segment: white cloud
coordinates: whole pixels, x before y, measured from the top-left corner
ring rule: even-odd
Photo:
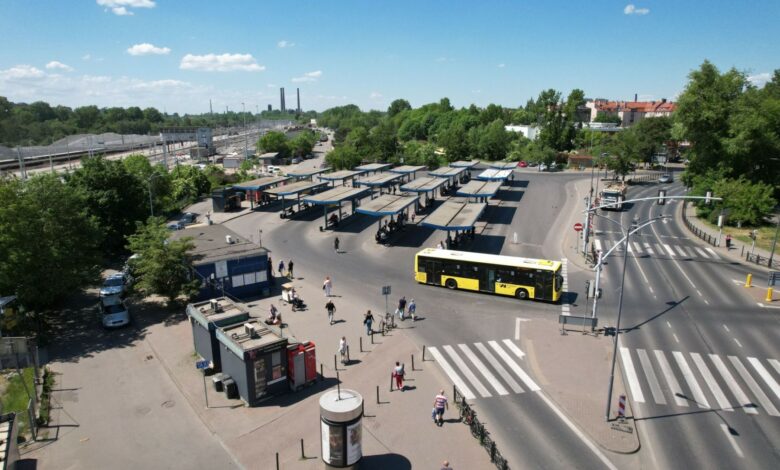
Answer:
[[[764,86],[768,82],[772,79],[772,75],[767,72],[763,72],[765,73],[760,73],[747,76],[747,80],[753,85],[760,88]]]
[[[91,54],[86,54],[81,57],[82,60],[87,61],[91,59]]]
[[[309,82],[313,82],[318,80],[322,75],[322,71],[319,70],[311,72],[306,73],[302,76],[293,78],[290,80],[294,83]]]
[[[505,68],[506,64],[504,63],[500,63],[496,66],[499,68]]]
[[[381,93],[374,91],[370,93],[369,98],[373,100],[378,100],[384,97],[383,96]]]
[[[442,56],[435,59],[435,62],[441,63],[448,62],[453,62],[454,60],[454,59],[443,56]]]
[[[152,44],[148,43],[139,43],[141,44],[136,44],[127,49],[127,52],[131,55],[135,56],[152,55],[166,55],[170,53],[171,49],[167,47],[157,47]]]
[[[109,10],[117,16],[131,16],[135,14],[127,8],[153,8],[157,5],[154,0],[96,0],[96,3],[100,6],[105,7],[105,11]]]
[[[9,80],[7,81],[41,78],[45,76],[45,72],[33,66],[22,64],[20,64],[5,70],[0,70],[0,80]]]
[[[282,40],[278,42],[277,45],[280,48],[290,48],[295,46],[296,44],[293,42],[291,42],[286,40]]]
[[[58,61],[52,61],[48,63],[47,63],[45,67],[47,69],[54,70],[52,69],[57,69],[61,70],[68,71],[68,72],[73,71],[73,68],[65,64]]]
[[[269,88],[275,88],[278,86],[274,84],[270,84],[270,83],[266,85],[268,89]]]
[[[647,8],[638,8],[633,4],[629,4],[625,6],[624,10],[624,14],[627,15],[644,15],[649,14],[650,10]]]
[[[225,53],[220,55],[214,54],[198,55],[188,54],[183,57],[180,64],[180,69],[185,70],[218,71],[216,72],[239,71],[265,71],[265,66],[259,65],[251,54],[235,54]]]
[[[479,89],[472,90],[472,93],[477,94],[481,94],[482,92],[482,90],[480,89]]]

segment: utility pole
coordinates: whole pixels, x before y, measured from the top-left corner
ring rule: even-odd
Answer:
[[[246,118],[245,104],[243,101],[242,103],[243,127],[244,134],[245,152],[245,160],[249,159],[248,158],[248,144],[247,139]]]
[[[19,163],[20,171],[20,175],[23,179],[27,179],[26,171],[25,168],[24,159],[22,155],[21,149],[18,145],[17,148],[17,152]]]

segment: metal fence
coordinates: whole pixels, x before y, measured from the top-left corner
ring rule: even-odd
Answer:
[[[503,470],[510,470],[506,460],[500,453],[497,448],[495,441],[491,438],[489,433],[478,419],[477,414],[466,401],[466,398],[458,391],[456,386],[453,386],[453,400],[459,411],[460,420],[469,427],[472,434],[488,452],[490,456],[491,462],[495,464],[498,469]]]
[[[770,261],[771,258],[757,254],[746,253],[746,261],[759,265],[766,266],[770,269],[780,267],[780,264],[776,258],[775,258]]]

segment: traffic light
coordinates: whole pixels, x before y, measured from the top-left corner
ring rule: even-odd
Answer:
[[[586,299],[594,297],[593,296],[593,285],[594,285],[590,280],[586,280],[585,282],[586,290]]]
[[[658,205],[665,205],[665,201],[666,191],[662,189],[658,191],[658,196],[659,198],[657,202]]]
[[[604,335],[607,336],[616,336],[616,328],[614,327],[604,327]]]
[[[752,230],[749,235],[751,239],[755,241],[757,238],[758,230]]]

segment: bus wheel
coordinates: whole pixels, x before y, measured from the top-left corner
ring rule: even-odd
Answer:
[[[515,295],[518,299],[524,300],[528,299],[528,292],[524,289],[517,289]]]
[[[450,278],[446,280],[445,285],[447,288],[452,289],[456,289],[457,287],[457,283],[454,279]]]

